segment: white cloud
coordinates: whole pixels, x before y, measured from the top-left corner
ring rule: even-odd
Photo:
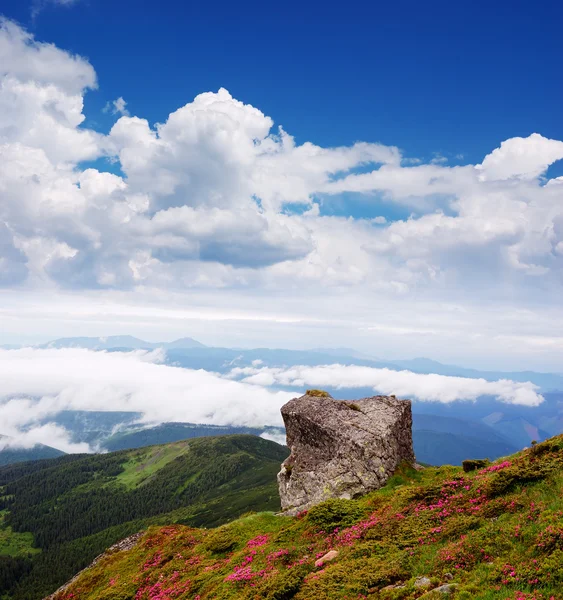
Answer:
[[[24,431],[17,431],[15,437],[0,437],[0,450],[9,449],[32,448],[39,444],[45,444],[60,450],[66,453],[85,453],[92,452],[92,448],[86,442],[76,443],[70,441],[70,433],[65,428],[53,423],[47,423],[40,425],[32,426]],[[2,408],[0,404],[0,413],[2,412]]]
[[[287,443],[286,436],[281,434],[275,434],[267,432],[265,432],[260,435],[263,439],[271,440],[281,445],[287,445]]]
[[[32,35],[12,21],[2,18],[0,22],[0,78],[9,77],[14,78],[24,83],[32,82],[40,86],[53,86],[71,95],[79,94],[86,89],[91,89],[97,86],[95,71],[85,58],[73,55],[58,48],[53,44],[36,41]]]
[[[512,178],[533,179],[543,174],[549,165],[558,160],[563,159],[563,141],[548,139],[536,133],[526,138],[516,137],[505,141],[496,149],[486,157],[478,168],[481,172],[481,178],[489,180],[500,180]]]
[[[111,289],[118,295],[122,313],[143,294],[156,298],[165,311],[183,293],[184,303],[212,289],[224,292],[206,295],[204,307],[223,315],[225,294],[233,312],[280,313],[290,320],[321,320],[347,346],[345,323],[375,336],[376,326],[398,330],[437,329],[412,322],[421,314],[437,321],[451,319],[442,329],[459,332],[458,343],[475,333],[500,348],[505,329],[498,321],[481,319],[488,306],[497,305],[510,315],[522,309],[534,314],[535,328],[529,320],[524,339],[544,336],[544,304],[549,301],[555,330],[563,320],[563,313],[555,300],[561,292],[563,261],[563,188],[557,178],[546,181],[548,167],[563,156],[563,142],[536,135],[505,140],[478,164],[452,167],[432,161],[426,164],[404,159],[396,147],[361,141],[345,147],[322,147],[307,141],[300,144],[259,109],[232,97],[226,89],[200,94],[153,127],[142,115],[129,115],[122,96],[109,105],[120,116],[107,136],[85,126],[83,95],[96,87],[96,73],[87,60],[37,40],[15,23],[3,20],[0,31],[0,285],[39,296],[46,290],[101,290],[92,305],[104,300]],[[344,203],[351,193],[372,216],[374,205],[396,203],[412,212],[407,218],[329,216],[332,202]],[[106,157],[118,161],[123,176],[83,167],[81,162]],[[439,314],[443,305],[464,308],[474,321],[458,328],[454,310]],[[278,343],[265,336],[259,344]],[[442,348],[437,336],[432,352]]]
[[[315,387],[352,388],[372,387],[376,392],[386,395],[394,394],[401,398],[415,398],[420,401],[449,403],[459,400],[475,400],[481,396],[490,395],[503,402],[527,406],[538,406],[544,399],[539,393],[539,388],[530,382],[522,383],[509,380],[487,381],[483,379],[477,379],[429,374],[419,374],[408,371],[394,371],[384,368],[378,368],[333,364],[318,366],[295,366],[287,368],[258,367],[241,367],[232,369],[231,376],[246,383],[262,386],[282,385],[303,388],[309,386]]]
[[[84,451],[84,446],[73,447],[63,429],[48,423],[48,418],[62,410],[132,411],[143,413],[143,422],[150,423],[173,421],[254,426],[282,425],[279,408],[293,396],[289,393],[272,391],[222,378],[210,372],[189,370],[161,364],[164,355],[159,350],[151,352],[111,353],[74,349],[57,350],[53,349],[43,350],[28,348],[19,350],[0,350],[0,434],[12,437],[10,444],[27,446],[42,443],[68,451]]]
[[[116,115],[118,114],[122,116],[131,116],[127,108],[127,103],[121,96],[115,100],[107,103],[102,112],[111,112],[111,114]]]
[[[473,400],[482,395],[491,395],[506,403],[535,406],[543,400],[535,385],[505,380],[490,382],[484,380],[419,374],[337,364],[312,367],[271,368],[256,366],[233,369],[227,378],[202,370],[190,370],[163,364],[164,354],[162,350],[121,353],[104,352],[79,349],[42,349],[26,348],[18,350],[0,350],[0,435],[4,446],[29,447],[37,443],[47,444],[67,452],[83,452],[89,450],[88,445],[72,443],[68,432],[48,419],[62,410],[130,411],[143,413],[142,421],[151,424],[174,421],[262,427],[282,425],[280,407],[308,386],[344,388],[372,387],[379,392],[422,401],[452,402],[456,400]],[[302,388],[296,393],[267,389],[271,384]]]

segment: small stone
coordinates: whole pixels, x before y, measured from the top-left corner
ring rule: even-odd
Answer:
[[[419,600],[438,600],[444,596],[448,596],[453,594],[457,588],[458,584],[453,583],[451,584],[445,584],[438,587],[420,596]]]
[[[415,580],[414,585],[414,587],[427,587],[431,585],[431,581],[429,578],[425,577],[419,577]]]
[[[451,580],[453,579],[453,575],[451,573],[447,572],[446,574],[445,572],[444,578],[447,580]]]
[[[334,550],[331,550],[322,557],[315,561],[315,566],[318,567],[322,566],[327,562],[329,562],[333,560],[338,556],[338,551]]]

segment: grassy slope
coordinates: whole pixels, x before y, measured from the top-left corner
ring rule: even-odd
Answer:
[[[288,451],[281,446],[254,436],[243,435],[198,439],[98,456],[76,456],[0,469],[0,497],[14,486],[25,498],[19,504],[16,492],[11,516],[5,511],[0,512],[0,556],[24,556],[40,550],[32,547],[33,538],[48,539],[55,533],[58,541],[46,543],[41,554],[33,557],[33,570],[13,591],[12,596],[20,600],[38,599],[53,590],[115,542],[152,524],[180,523],[205,527],[220,525],[250,510],[277,510],[279,506],[275,476]],[[144,511],[132,520],[120,519],[121,509],[135,501]],[[154,503],[163,495],[174,501],[175,508],[157,511]],[[72,531],[83,531],[85,522],[90,530],[87,535],[73,536]],[[10,519],[21,527],[16,532],[4,522]],[[85,502],[97,495],[98,500],[89,507]],[[99,527],[101,517],[106,519],[110,526]],[[38,531],[28,532],[23,528],[32,528],[34,523]],[[115,518],[108,518],[116,508]],[[59,523],[67,529],[59,531]],[[74,479],[70,480],[71,468]]]
[[[429,468],[419,472],[407,469],[393,478],[385,488],[354,501],[328,501],[295,518],[278,517],[270,513],[254,514],[213,530],[195,529],[179,525],[151,528],[138,545],[130,551],[111,554],[81,575],[68,589],[56,595],[56,600],[229,599],[314,600],[373,598],[388,600],[420,598],[426,591],[414,585],[417,577],[428,576],[432,586],[449,582],[457,585],[456,599],[463,600],[563,600],[563,436],[559,436],[477,472],[466,474],[458,467]],[[323,567],[314,567],[315,559],[333,548],[339,552],[335,559]]]
[[[165,445],[149,447],[148,449],[129,453],[127,461],[122,464],[124,470],[115,478],[114,482],[123,484],[128,489],[132,489],[147,482],[156,472],[169,463],[180,456],[189,452],[189,443],[185,441],[178,442]]]
[[[33,547],[33,535],[28,532],[21,533],[15,532],[4,522],[8,511],[0,511],[0,556],[8,556],[12,557],[23,556],[40,552],[40,550]]]

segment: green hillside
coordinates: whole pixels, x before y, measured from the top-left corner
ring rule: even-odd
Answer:
[[[563,600],[563,436],[559,436],[476,471],[465,473],[462,468],[447,466],[416,471],[406,467],[394,476],[385,488],[356,500],[331,500],[293,518],[264,513],[246,516],[217,529],[196,529],[179,525],[151,528],[131,550],[110,553],[55,596],[55,600],[165,600],[170,599],[213,600],[304,600],[363,599],[400,600],[451,598],[458,600]],[[332,550],[333,560],[317,567],[314,562]]]
[[[285,431],[281,428],[269,427],[255,428],[235,426],[223,426],[173,422],[171,423],[164,423],[154,427],[122,431],[102,440],[103,448],[109,451],[137,448],[158,444],[164,444],[196,437],[242,434],[248,434],[258,436],[264,432],[281,435]]]
[[[165,445],[98,455],[72,455],[56,459],[11,465],[0,470],[0,598],[31,600],[43,598],[113,543],[152,524],[179,523],[206,527],[220,525],[250,510],[278,510],[279,504],[275,475],[288,452],[286,448],[249,434],[192,439]]]
[[[0,467],[20,462],[30,461],[54,458],[65,455],[65,453],[57,449],[42,444],[38,444],[30,449],[20,448],[15,448],[7,447],[0,450]]]

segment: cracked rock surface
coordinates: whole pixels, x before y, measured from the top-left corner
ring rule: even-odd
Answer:
[[[376,396],[353,401],[339,401],[329,396],[321,397],[308,394],[290,401],[282,407],[281,412],[286,426],[287,444],[292,453],[282,465],[278,480],[283,514],[293,515],[329,498],[353,498],[382,487],[403,461],[414,464],[411,403],[407,400],[399,400],[392,396]]]

